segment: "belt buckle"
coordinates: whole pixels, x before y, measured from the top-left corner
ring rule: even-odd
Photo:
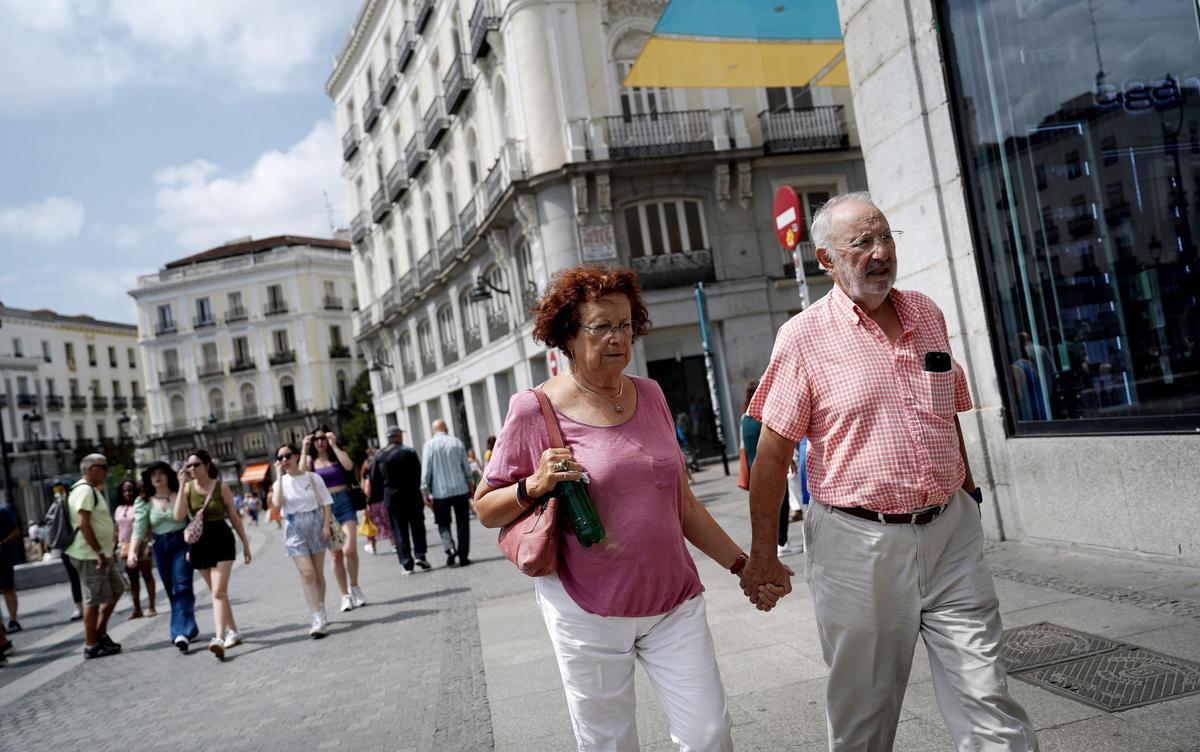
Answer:
[[[910,515],[910,524],[914,525],[918,524],[917,520],[921,513],[919,512],[915,512]]]

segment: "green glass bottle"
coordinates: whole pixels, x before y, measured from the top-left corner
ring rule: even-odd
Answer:
[[[581,545],[588,547],[604,539],[606,534],[599,517],[591,500],[586,484],[588,481],[586,473],[580,481],[562,481],[557,484],[555,495],[559,498],[565,516]]]

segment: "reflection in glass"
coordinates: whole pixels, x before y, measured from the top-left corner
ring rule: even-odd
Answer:
[[[954,103],[980,249],[983,254],[1010,420],[1016,432],[1190,430],[1200,427],[1200,370],[1196,232],[1200,231],[1200,27],[1195,0],[944,0],[941,4]]]

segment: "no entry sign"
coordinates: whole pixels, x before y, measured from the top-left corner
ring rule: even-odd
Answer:
[[[794,189],[788,186],[783,186],[775,194],[773,214],[777,236],[783,248],[791,253],[800,241],[803,230],[803,215],[798,197]]]

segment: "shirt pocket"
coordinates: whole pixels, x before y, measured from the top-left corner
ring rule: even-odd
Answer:
[[[650,455],[650,469],[654,484],[658,488],[663,489],[671,487],[676,481],[681,469],[681,461],[678,455],[666,455],[662,456]]]
[[[954,402],[954,392],[959,366],[955,362],[950,371],[942,372],[921,371],[917,384],[917,398],[924,407],[940,417],[952,420],[955,415]]]

